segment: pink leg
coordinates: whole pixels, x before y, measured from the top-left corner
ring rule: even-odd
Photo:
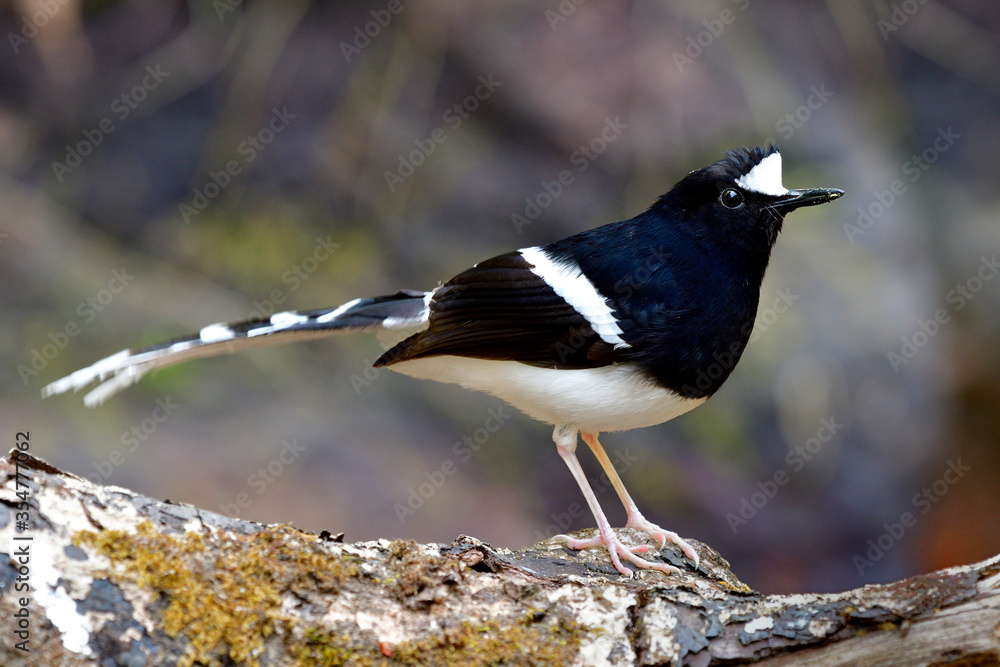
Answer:
[[[590,448],[600,463],[615,489],[627,512],[627,520],[626,527],[642,530],[658,541],[662,548],[668,540],[678,546],[686,556],[694,562],[695,568],[699,566],[699,557],[697,553],[688,543],[673,532],[665,530],[645,519],[628,493],[615,468],[599,441],[596,433],[581,432],[581,437]]]
[[[577,482],[597,522],[599,534],[596,538],[584,540],[572,539],[565,535],[557,536],[571,549],[579,549],[597,546],[605,546],[616,569],[625,576],[631,578],[633,573],[621,563],[622,558],[640,567],[658,570],[670,574],[679,574],[680,570],[667,564],[648,561],[635,555],[635,551],[645,551],[650,548],[645,545],[630,547],[624,545],[613,531],[575,454],[577,429],[567,426],[559,426],[555,428],[554,438],[560,455],[566,463]]]

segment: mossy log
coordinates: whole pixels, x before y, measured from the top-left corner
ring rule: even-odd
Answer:
[[[761,595],[740,582],[715,550],[695,542],[702,561],[697,571],[670,546],[659,556],[684,570],[678,577],[645,570],[629,581],[616,573],[602,550],[571,551],[547,541],[518,552],[497,548],[463,535],[448,545],[383,540],[348,545],[340,536],[310,534],[285,525],[264,525],[233,519],[185,505],[151,499],[119,487],[98,486],[14,449],[0,464],[0,619],[0,664],[7,665],[454,665],[705,665],[755,663],[765,665],[1000,665],[1000,557],[896,582],[834,594]]]

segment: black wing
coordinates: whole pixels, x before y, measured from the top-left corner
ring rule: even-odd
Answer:
[[[453,278],[436,291],[430,303],[429,324],[427,329],[403,341],[384,354],[374,365],[378,367],[410,359],[438,355],[451,355],[500,360],[509,360],[553,368],[587,368],[603,366],[620,360],[612,345],[602,340],[586,319],[553,290],[544,280],[532,271],[532,265],[515,251],[482,262]]]

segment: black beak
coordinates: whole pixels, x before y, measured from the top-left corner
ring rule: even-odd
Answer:
[[[844,191],[836,188],[817,188],[813,189],[804,189],[790,190],[775,203],[771,205],[785,212],[793,210],[800,207],[817,205],[829,202],[840,198],[844,193]]]

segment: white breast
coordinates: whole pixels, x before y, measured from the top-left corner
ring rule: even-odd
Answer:
[[[466,388],[494,395],[536,419],[553,425],[569,424],[591,432],[621,431],[663,423],[690,410],[704,402],[704,398],[687,398],[658,386],[627,365],[617,364],[591,369],[557,370],[532,366],[511,361],[488,360],[453,356],[435,356],[404,361],[391,365],[389,369],[417,378],[457,384]]]

